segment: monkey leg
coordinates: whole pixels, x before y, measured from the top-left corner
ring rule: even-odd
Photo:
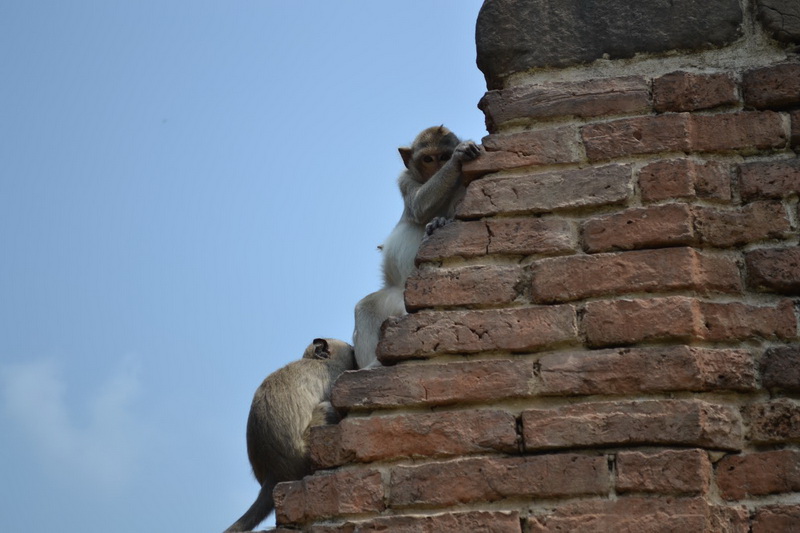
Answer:
[[[406,313],[402,288],[389,286],[364,297],[355,307],[355,328],[353,336],[353,341],[358,368],[362,369],[380,366],[376,353],[381,327],[386,319],[393,316],[400,316]]]

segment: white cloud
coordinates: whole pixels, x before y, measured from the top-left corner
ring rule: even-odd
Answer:
[[[60,365],[51,359],[0,367],[1,398],[4,410],[21,435],[39,455],[48,473],[72,483],[89,484],[103,491],[119,489],[125,486],[134,471],[144,441],[143,426],[132,411],[140,388],[138,366],[130,359],[125,359],[114,374],[103,380],[95,391],[88,391],[90,395],[82,410],[67,401],[67,384],[62,374]]]

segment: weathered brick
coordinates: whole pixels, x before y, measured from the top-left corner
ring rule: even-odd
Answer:
[[[739,151],[751,152],[757,150],[777,149],[786,146],[788,138],[781,115],[770,111],[761,112],[744,112],[714,115],[693,115],[691,122],[691,139],[690,144],[691,150],[696,152]]]
[[[355,462],[366,462],[414,457],[443,457],[490,452],[512,453],[518,450],[516,420],[513,415],[505,411],[482,409],[481,410],[455,411],[387,416],[347,417],[338,424],[340,429],[338,446],[342,451],[326,454],[330,458],[346,457]],[[328,468],[337,464],[319,465]]]
[[[474,218],[499,214],[525,214],[548,213],[552,211],[594,206],[614,205],[624,202],[632,193],[631,167],[627,165],[608,165],[584,169],[557,171],[551,171],[514,177],[500,176],[490,176],[472,183],[468,188],[464,199],[456,211],[459,218]]]
[[[761,109],[768,108],[781,108],[800,103],[800,63],[788,63],[779,65],[755,69],[744,73],[742,83],[743,94],[746,105]]]
[[[779,450],[739,455],[729,455],[720,460],[716,467],[716,478],[721,496],[727,500],[742,500],[749,497],[800,491],[800,451],[794,450]]]
[[[653,248],[691,244],[695,239],[692,213],[689,206],[682,204],[669,204],[665,205],[628,209],[618,213],[590,218],[582,224],[581,231],[585,250],[590,253],[607,251],[646,248]]]
[[[800,248],[796,246],[790,248],[776,249],[762,249],[749,252],[745,254],[748,277],[748,285],[757,289],[771,291],[785,294],[800,295]]]
[[[719,391],[724,390],[751,391],[757,389],[755,365],[752,355],[744,350],[721,350],[684,346],[651,347],[552,353],[539,358],[536,368],[536,380],[532,382],[532,391],[539,396],[562,395],[574,396],[583,395],[618,395],[678,391]],[[529,378],[526,374],[518,378],[520,382]],[[518,383],[515,388],[521,392],[522,384]]]
[[[347,372],[338,379],[332,391],[332,402],[338,408],[346,410],[365,410],[414,406],[436,406],[472,403],[489,403],[511,399],[550,396],[615,395],[675,391],[756,391],[756,373],[752,355],[747,350],[713,349],[684,346],[660,347],[547,353],[536,361],[522,359],[484,360],[381,367],[364,371]],[[312,429],[312,456],[315,449],[315,431],[335,433],[339,426],[322,426]],[[324,439],[320,444],[321,454],[330,454],[334,446]],[[331,460],[326,464],[341,464]]]
[[[646,299],[628,299],[588,302],[584,322],[588,342],[592,346],[625,345],[644,341],[665,340],[690,340],[700,337],[702,325],[697,301],[691,298],[680,296]]]
[[[540,260],[532,264],[532,300],[537,303],[560,302],[605,295],[616,295],[637,292],[665,292],[681,290],[693,290],[703,294],[719,292],[736,293],[742,291],[738,267],[731,258],[704,254],[690,248],[675,248],[559,257]]]
[[[618,453],[616,457],[617,474],[616,483],[617,492],[640,492],[666,494],[679,494],[704,493],[708,491],[711,475],[711,463],[705,450],[697,449],[687,450],[667,450],[655,452],[623,451]]]
[[[550,255],[570,252],[574,247],[572,226],[566,221],[555,217],[539,218],[511,218],[489,219],[485,221],[454,221],[435,231],[431,236],[424,240],[417,254],[417,263],[440,260],[453,257],[463,257],[467,258],[493,254],[536,255]]]
[[[540,218],[523,217],[525,218],[499,218],[486,220],[489,239],[487,250],[487,254],[538,255],[550,255],[570,253],[576,248],[572,225],[566,220],[554,217]]]
[[[530,164],[548,165],[579,162],[582,158],[582,153],[578,129],[574,126],[562,126],[558,127],[539,129],[507,134],[494,134],[483,138],[482,143],[487,152],[511,152],[522,156],[535,158],[535,162]]]
[[[696,400],[654,400],[650,401],[622,401],[575,404],[557,408],[527,410],[522,413],[524,447],[528,451],[609,446],[647,445],[673,445],[699,447],[728,450],[740,450],[743,442],[741,417],[738,411],[730,406],[718,405]]]
[[[787,134],[780,114],[770,111],[747,111],[712,115],[692,115],[684,113],[639,117],[583,126],[582,137],[589,161],[599,161],[634,155],[667,152],[719,152],[739,151],[750,152],[784,147],[787,142]]]
[[[378,359],[385,364],[413,358],[426,358],[437,354],[456,353],[475,353],[483,351],[505,350],[515,352],[523,352],[540,350],[557,345],[577,342],[576,309],[569,305],[490,310],[434,312],[424,311],[389,319],[384,323],[382,337],[378,347]]]
[[[758,403],[746,406],[743,410],[744,419],[749,425],[748,439],[760,444],[780,444],[790,442],[800,442],[800,405],[791,400],[783,398],[771,401]]]
[[[757,306],[738,302],[726,303],[706,302],[683,296],[671,296],[647,299],[625,299],[606,301],[587,302],[584,323],[588,342],[592,346],[604,346],[625,345],[648,341],[673,340],[699,340],[728,342],[752,338],[793,339],[797,336],[796,318],[791,300],[784,300],[774,306]]]
[[[442,533],[465,532],[498,533],[521,533],[521,526],[518,512],[504,511],[473,511],[448,513],[430,516],[404,516],[398,515],[374,518],[370,520],[350,521],[335,525],[315,525],[308,529],[309,533]]]
[[[518,296],[518,286],[522,280],[523,273],[521,268],[516,266],[477,265],[454,268],[418,270],[411,274],[407,282],[405,292],[405,306],[410,311],[424,308],[479,305],[494,305],[512,303]]]
[[[785,209],[779,201],[759,201],[751,203],[739,208],[727,210],[701,206],[696,206],[692,208],[695,223],[694,227],[700,242],[719,247],[729,247],[738,246],[769,239],[782,239],[791,235],[791,226]]]
[[[800,505],[796,504],[794,505],[768,505],[757,509],[753,520],[752,533],[789,533],[797,530],[800,525]]]
[[[792,300],[782,300],[777,306],[757,306],[737,302],[727,303],[700,302],[699,306],[703,325],[698,338],[709,341],[723,341],[744,340],[749,338],[788,339],[793,339],[797,337],[797,320],[793,307]]]
[[[702,497],[673,499],[623,497],[614,500],[590,500],[564,504],[548,512],[539,511],[527,519],[525,531],[529,533],[609,533],[613,532],[648,533],[748,533],[748,515],[744,508],[711,507]]]
[[[790,143],[792,148],[796,148],[800,147],[800,110],[795,110],[790,113],[791,131]]]
[[[780,199],[790,195],[800,193],[800,158],[796,157],[777,161],[757,162],[740,165],[740,179],[741,195],[744,200],[749,201],[762,198],[771,198]]]
[[[300,524],[313,520],[345,514],[380,512],[385,509],[383,484],[380,472],[370,469],[359,469],[355,470],[339,470],[334,472],[318,473],[298,481],[279,483],[273,492],[276,510],[276,520],[279,525]]]
[[[338,424],[333,424],[329,425],[313,426],[309,429],[308,441],[307,444],[311,463],[314,470],[329,468],[333,466],[343,465],[354,461],[355,455],[350,451],[344,449],[341,445],[342,440],[341,429]]]
[[[764,388],[773,389],[777,388],[795,392],[800,391],[800,345],[796,344],[793,345],[768,348],[761,360],[760,370],[762,375],[762,381]]]
[[[689,113],[640,117],[587,125],[582,128],[582,136],[588,158],[592,161],[604,160],[633,155],[666,152],[685,152],[690,150],[689,129]]]
[[[483,145],[486,151],[482,156],[463,165],[462,169],[465,185],[487,174],[523,167],[572,163],[580,162],[583,158],[583,151],[577,128],[573,126],[568,126],[500,135],[490,135],[483,139]]]
[[[345,372],[336,382],[332,390],[331,401],[338,408],[349,410],[360,409],[395,408],[405,406],[437,406],[461,403],[491,402],[513,398],[523,398],[531,395],[534,376],[534,362],[527,360],[487,360],[481,361],[434,363],[373,368],[368,371]]]
[[[654,108],[659,112],[671,111],[675,112],[686,111],[693,111],[738,103],[738,97],[735,82],[729,74],[697,74],[679,71],[668,74],[655,79],[653,83],[653,92]]]
[[[690,199],[697,198],[727,201],[731,200],[731,172],[729,166],[722,163],[711,161],[702,163],[687,159],[676,159],[653,162],[640,170],[638,180],[643,202],[653,202],[671,199]]]
[[[487,457],[405,467],[396,467],[392,469],[389,493],[389,506],[393,508],[450,506],[475,502],[492,502],[510,498],[552,498],[584,495],[607,494],[611,483],[605,456],[594,456],[570,454],[556,454],[518,457]]]
[[[538,85],[529,85],[496,91],[488,91],[478,104],[479,108],[485,112],[488,131],[495,131],[500,124],[516,120],[538,120],[565,116],[588,117],[644,113],[649,110],[650,103],[649,88],[647,81],[640,77],[626,77],[575,82],[557,82]]]

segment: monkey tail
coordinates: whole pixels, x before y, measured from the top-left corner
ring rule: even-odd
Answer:
[[[268,479],[263,484],[255,501],[250,507],[236,522],[226,529],[224,533],[244,532],[251,531],[269,515],[274,510],[273,490],[276,484]]]

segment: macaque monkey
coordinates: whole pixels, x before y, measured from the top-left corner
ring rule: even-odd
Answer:
[[[250,411],[246,431],[248,455],[255,477],[262,487],[253,505],[224,533],[250,531],[267,517],[274,509],[273,490],[276,484],[283,481],[299,480],[312,472],[307,445],[308,434],[311,426],[336,423],[339,418],[329,401],[332,384],[341,373],[355,368],[353,348],[345,342],[333,339],[314,339],[313,343],[307,347],[301,359],[291,363],[269,375],[255,392]]]
[[[353,338],[356,360],[359,368],[368,368],[380,365],[375,355],[381,326],[388,317],[406,314],[403,295],[407,278],[415,268],[414,259],[424,237],[453,217],[456,204],[463,198],[465,188],[462,178],[462,162],[478,158],[482,149],[472,141],[461,142],[453,133],[443,126],[427,128],[418,135],[410,147],[400,147],[399,151],[406,169],[400,175],[398,183],[404,202],[404,208],[401,218],[382,246],[384,287],[359,301],[355,309],[355,327]]]

